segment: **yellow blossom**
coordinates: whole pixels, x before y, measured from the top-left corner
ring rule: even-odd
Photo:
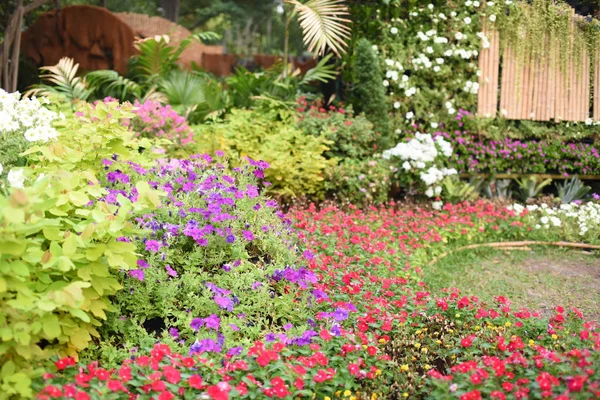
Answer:
[[[428,364],[425,364],[424,367],[426,370],[430,370],[431,368],[432,367]]]
[[[385,338],[381,338],[380,340],[379,338],[379,343],[386,343],[386,339]]]
[[[417,342],[417,343],[414,344],[414,348],[415,346],[418,350],[421,346],[421,344]]]
[[[344,397],[348,397],[352,395],[352,392],[349,390],[345,390],[344,393]]]
[[[554,334],[551,335],[553,336],[551,336],[553,340],[557,340],[558,339],[558,335]]]
[[[512,324],[511,323],[507,321],[505,324],[506,327],[510,327]]]
[[[403,366],[402,364],[400,368],[402,372],[403,370],[404,372],[409,371],[409,366],[407,364],[403,364]]]
[[[425,347],[421,349],[421,352],[425,354],[427,354],[428,350],[426,347]]]
[[[410,395],[406,392],[404,392],[403,394],[403,398],[404,396],[405,398],[409,396]]]

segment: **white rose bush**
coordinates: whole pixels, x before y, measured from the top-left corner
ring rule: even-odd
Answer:
[[[434,137],[430,134],[421,133],[417,132],[409,141],[398,143],[395,147],[382,152],[382,158],[398,162],[397,182],[412,194],[423,194],[429,198],[439,197],[442,192],[441,182],[445,177],[457,174],[456,169],[447,167],[447,163],[453,152],[452,146],[441,136]]]

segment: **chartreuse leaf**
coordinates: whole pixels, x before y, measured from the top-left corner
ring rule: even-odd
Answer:
[[[59,337],[61,334],[61,329],[59,321],[58,316],[54,314],[46,314],[41,318],[42,328],[44,333],[48,339],[53,339]]]

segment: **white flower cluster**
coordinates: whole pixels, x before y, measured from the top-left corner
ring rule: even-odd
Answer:
[[[394,148],[387,150],[382,153],[382,157],[385,159],[396,157],[403,161],[402,166],[405,172],[409,172],[416,173],[426,187],[425,194],[429,197],[440,196],[442,189],[439,183],[447,176],[458,174],[454,168],[438,168],[436,161],[443,157],[447,158],[451,156],[453,151],[451,144],[442,137],[438,136],[434,138],[429,134],[416,133],[415,137],[409,141],[398,143]]]
[[[32,142],[40,141],[45,142],[53,140],[58,136],[58,132],[52,127],[52,122],[59,118],[59,115],[45,108],[37,98],[22,98],[18,92],[10,93],[0,89],[0,134],[22,133],[27,141]]]
[[[563,204],[555,208],[549,207],[545,204],[539,205],[529,205],[525,207],[519,204],[515,204],[508,208],[518,213],[522,213],[525,208],[529,211],[534,220],[536,229],[548,229],[562,227],[573,228],[580,236],[584,236],[589,232],[597,232],[600,228],[600,203],[589,202],[581,204],[574,203],[568,204]]]

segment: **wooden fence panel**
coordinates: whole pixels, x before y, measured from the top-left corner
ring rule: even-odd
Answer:
[[[592,110],[593,120],[600,120],[600,56],[596,57],[594,64],[594,76],[591,78],[591,55],[587,50],[583,50],[578,59],[561,60],[558,43],[549,37],[541,44],[543,55],[526,55],[520,60],[515,49],[507,46],[500,56],[500,40],[498,32],[487,27],[484,20],[483,31],[490,43],[490,47],[481,49],[479,60],[480,73],[477,115],[484,117],[493,117],[497,115],[509,119],[548,121],[584,121],[588,119]],[[575,15],[573,10],[570,14],[572,31],[574,35],[576,19],[581,17]]]

